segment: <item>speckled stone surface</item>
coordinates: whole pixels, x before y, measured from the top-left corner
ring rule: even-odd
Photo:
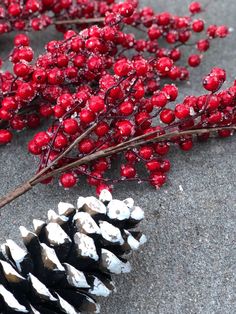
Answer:
[[[224,140],[218,140],[196,145],[191,152],[184,153],[174,149],[169,156],[173,166],[167,185],[158,192],[146,185],[123,184],[116,188],[114,194],[118,198],[135,197],[135,201],[145,209],[147,219],[142,224],[142,229],[148,237],[148,243],[132,257],[133,270],[131,274],[117,277],[116,282],[118,291],[107,300],[101,300],[103,314],[155,314],[231,314],[236,313],[236,165],[236,139],[234,137]],[[18,225],[30,227],[33,218],[45,218],[48,209],[55,208],[60,200],[75,202],[78,195],[91,195],[94,191],[81,183],[76,190],[64,191],[56,184],[52,186],[39,186],[1,211],[0,230],[0,242],[9,237],[19,239]],[[0,172],[1,184],[0,193],[3,194],[31,176],[37,165],[37,161],[26,153],[26,143],[33,133],[26,135],[20,134],[9,147],[0,147]],[[213,66],[222,66],[228,71],[228,82],[232,81],[236,73],[236,34],[234,31],[228,39],[214,43],[200,67],[192,74],[191,85],[182,86],[180,99],[190,93],[198,95],[201,91],[201,78]],[[210,23],[225,23],[236,28],[235,14],[236,10],[236,0],[214,0],[204,15]],[[142,5],[152,4],[159,11],[169,11],[184,14],[190,1],[184,0],[141,1]],[[38,33],[32,36],[33,45],[38,50],[51,38],[55,37],[55,32],[51,29],[42,36]],[[1,55],[11,50],[12,36],[2,36],[0,39]],[[179,190],[182,185],[183,191]]]

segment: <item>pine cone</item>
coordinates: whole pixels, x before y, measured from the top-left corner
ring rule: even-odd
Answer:
[[[130,264],[123,255],[138,249],[140,245],[144,243],[146,239],[140,232],[127,230],[136,226],[143,218],[143,211],[135,205],[131,197],[123,201],[113,199],[109,191],[103,190],[99,200],[92,196],[88,197],[78,197],[77,209],[69,203],[59,203],[58,208],[59,214],[50,209],[48,213],[48,223],[38,220],[33,221],[35,233],[28,231],[25,227],[20,227],[21,233],[26,250],[21,249],[13,240],[7,240],[0,253],[0,313],[60,314],[64,313],[73,314],[84,312],[99,313],[99,306],[93,296],[107,296],[115,289],[110,274],[128,273],[131,269]]]

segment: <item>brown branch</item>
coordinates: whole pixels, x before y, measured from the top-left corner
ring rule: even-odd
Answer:
[[[180,131],[176,130],[167,134],[159,135],[155,137],[150,139],[145,138],[157,133],[157,131],[151,132],[147,134],[140,136],[134,138],[125,142],[109,148],[93,153],[71,163],[56,169],[55,169],[44,175],[39,175],[40,173],[33,177],[23,184],[0,199],[0,209],[20,196],[32,189],[36,185],[42,181],[52,176],[54,176],[60,173],[79,166],[83,164],[88,164],[92,161],[102,157],[107,157],[126,150],[132,148],[145,144],[152,142],[158,142],[170,139],[177,136],[194,135],[198,135],[203,134],[208,132],[213,133],[218,131],[227,129],[230,130],[236,130],[236,126],[230,126],[226,127],[220,127],[199,129],[195,129],[184,131]],[[61,156],[61,158],[65,155],[65,151]],[[67,150],[67,152],[70,150],[70,146]]]
[[[54,24],[57,25],[75,24],[90,24],[103,23],[105,19],[104,17],[100,17],[96,18],[89,18],[73,19],[63,20],[55,21]]]

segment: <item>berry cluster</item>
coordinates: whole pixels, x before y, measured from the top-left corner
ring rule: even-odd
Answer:
[[[225,37],[228,33],[227,27],[212,25],[205,29],[204,21],[194,16],[201,11],[200,3],[194,2],[189,6],[190,16],[179,17],[166,12],[157,14],[150,8],[139,9],[136,0],[118,4],[113,4],[113,12],[106,15],[103,27],[91,26],[78,33],[72,30],[65,32],[63,41],[50,41],[46,47],[46,54],[40,55],[32,65],[33,53],[26,35],[17,35],[15,39],[15,47],[12,53],[13,73],[6,72],[1,75],[1,98],[0,119],[5,127],[0,130],[0,143],[10,142],[12,135],[9,128],[20,131],[27,126],[33,128],[38,126],[42,118],[53,117],[53,122],[47,131],[38,132],[29,143],[28,148],[31,153],[40,156],[40,170],[48,169],[53,162],[53,169],[57,169],[100,151],[120,147],[125,151],[119,177],[111,180],[105,177],[106,172],[111,166],[113,158],[104,156],[87,165],[81,165],[60,175],[60,183],[66,188],[74,186],[78,181],[79,175],[86,175],[90,185],[96,186],[98,192],[112,182],[123,180],[132,180],[147,181],[158,188],[166,182],[166,173],[170,168],[170,162],[164,157],[169,151],[170,143],[177,143],[184,151],[192,148],[192,135],[179,136],[166,140],[157,141],[156,137],[176,130],[180,131],[219,126],[229,126],[235,123],[235,87],[215,95],[225,80],[225,71],[215,68],[204,80],[204,88],[212,93],[198,97],[190,96],[173,109],[166,107],[177,99],[178,89],[172,82],[185,80],[189,78],[188,66],[183,66],[179,64],[182,46],[187,46],[192,35],[206,30],[203,37],[195,43],[197,52],[188,56],[188,65],[194,67],[199,65],[204,52],[208,50],[212,39]],[[139,39],[122,27],[126,24],[143,31],[143,38]],[[138,162],[143,163],[149,174],[146,179],[139,177],[136,167]],[[144,136],[144,141],[135,149],[126,144]],[[231,131],[227,129],[221,132],[222,136],[230,135]],[[53,179],[49,176],[43,183],[48,183]],[[127,52],[132,50],[132,58]],[[207,133],[200,138],[207,138]]]
[[[64,167],[72,168],[60,175],[60,184],[66,188],[72,187],[78,182],[79,176],[85,175],[89,184],[96,187],[98,195],[103,188],[111,188],[110,184],[125,180],[136,180],[140,182],[147,181],[156,188],[161,187],[166,181],[166,175],[170,168],[170,162],[166,157],[172,144],[177,145],[184,151],[189,151],[193,146],[194,137],[200,141],[206,141],[210,136],[213,129],[215,135],[223,138],[231,136],[236,126],[236,84],[224,90],[219,91],[226,78],[225,70],[218,68],[214,68],[203,80],[203,87],[210,93],[199,96],[187,96],[182,103],[176,104],[172,110],[167,104],[177,99],[178,89],[173,84],[166,84],[160,91],[168,100],[163,104],[162,100],[157,100],[155,92],[151,97],[137,97],[136,82],[130,78],[126,78],[125,83],[113,84],[111,88],[107,85],[104,97],[91,95],[82,108],[62,117],[55,126],[54,132],[51,126],[47,131],[37,133],[29,145],[30,152],[41,156],[41,167],[45,167],[56,159],[63,152],[80,137],[79,145],[74,145],[72,153],[66,155],[53,166],[59,169]],[[120,146],[124,148],[119,151],[124,151],[118,179],[108,179],[105,174],[111,166],[115,166],[113,158]],[[76,161],[81,160],[86,156],[93,156],[95,152],[105,152],[107,148],[112,150],[108,157],[102,153],[99,158],[88,164],[83,164],[78,167],[69,167]],[[145,166],[148,174],[147,178],[141,178],[137,171],[141,163]],[[49,183],[54,178],[48,177],[43,183]],[[123,97],[116,100],[118,92]],[[141,136],[145,140],[139,142]],[[127,89],[127,80],[129,84]]]
[[[106,0],[102,1],[96,0],[91,1],[85,0],[22,0],[3,0],[0,4],[0,34],[6,33],[15,30],[17,31],[28,30],[38,31],[49,26],[50,25],[55,24],[57,29],[60,31],[65,31],[67,22],[70,20],[94,18],[103,17],[105,13],[111,10],[114,0]],[[61,23],[63,21],[66,23]]]

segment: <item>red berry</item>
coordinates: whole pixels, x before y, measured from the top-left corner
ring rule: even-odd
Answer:
[[[207,90],[213,92],[217,91],[221,86],[222,84],[221,80],[215,75],[209,75],[205,77],[203,81],[203,87]]]
[[[68,134],[71,135],[73,135],[77,133],[79,129],[78,123],[75,119],[71,118],[67,118],[69,119],[65,119],[63,122],[64,131]]]
[[[91,110],[84,108],[83,108],[80,113],[79,115],[80,117],[81,122],[86,123],[84,124],[88,124],[94,121],[95,119],[95,115]]]
[[[94,142],[93,140],[89,138],[87,138],[83,139],[78,145],[78,148],[81,153],[84,154],[89,154],[94,148],[95,147]]]
[[[122,120],[122,121],[117,122],[117,124],[116,124],[119,131],[120,135],[126,137],[131,135],[133,131],[134,127],[132,123],[130,121],[126,120]]]
[[[114,71],[116,75],[120,76],[124,76],[129,75],[127,74],[131,71],[132,67],[128,60],[124,59],[122,59],[118,61],[114,64]]]
[[[188,117],[189,117],[190,113],[190,110],[188,106],[184,104],[178,104],[177,106],[176,104],[175,111],[175,116],[179,119],[184,119]]]
[[[162,156],[167,154],[168,153],[170,148],[169,144],[164,142],[159,142],[161,143],[157,143],[155,146],[155,151],[157,154]]]
[[[173,111],[174,110],[168,109],[164,109],[160,114],[160,118],[163,123],[168,124],[172,123],[175,119],[175,115]]]
[[[183,141],[180,143],[180,148],[184,151],[188,151],[192,149],[193,145],[193,143],[191,139],[187,139]]]
[[[166,182],[166,178],[165,174],[164,174],[161,172],[155,172],[150,175],[150,184],[157,188],[159,188]]]
[[[65,173],[60,176],[60,181],[61,185],[65,188],[69,188],[73,187],[76,183],[77,181],[76,176],[72,173]]]
[[[204,29],[204,22],[201,20],[195,20],[194,22],[193,20],[192,28],[194,32],[202,32]]]
[[[176,85],[172,84],[167,84],[163,87],[162,92],[164,92],[165,93],[169,101],[175,101],[178,96],[178,89]]]
[[[14,72],[17,75],[15,76],[23,77],[29,74],[30,70],[30,68],[27,64],[20,62],[18,63],[16,63],[13,68]]]
[[[149,159],[153,156],[153,148],[149,146],[144,146],[140,148],[139,151],[139,156],[144,159],[148,160]]]
[[[125,116],[128,116],[133,113],[134,109],[134,106],[132,102],[130,101],[126,101],[122,103],[121,103],[119,107],[120,113]]]
[[[166,94],[163,92],[158,92],[158,93],[153,95],[151,98],[151,102],[153,106],[160,107],[165,107],[166,103],[167,105],[168,100]]]
[[[17,34],[14,39],[14,45],[17,46],[28,46],[29,44],[29,37],[27,35],[23,34]]]
[[[28,101],[32,99],[35,93],[35,91],[31,84],[27,83],[21,83],[18,87],[16,95],[18,96],[20,100],[25,101],[29,100]]]
[[[54,141],[54,148],[59,149],[65,148],[67,146],[68,142],[67,138],[64,134],[61,133],[57,134],[57,135]]]
[[[98,123],[98,124],[95,129],[95,132],[98,137],[101,137],[105,135],[109,132],[109,125],[105,122],[101,121],[103,122]]]
[[[196,67],[200,65],[201,61],[201,57],[199,55],[193,54],[195,55],[190,55],[189,59],[188,60],[188,64],[192,67]]]
[[[13,136],[11,132],[7,130],[3,129],[0,129],[0,144],[6,144],[10,142],[11,142]]]
[[[104,101],[101,97],[97,96],[92,96],[89,100],[89,107],[92,112],[97,113],[103,111],[104,111],[105,107],[105,105]]]
[[[168,57],[161,57],[163,58],[159,58],[156,65],[157,70],[162,74],[168,73],[171,69],[173,65],[173,60]]]
[[[38,133],[34,136],[34,141],[36,145],[42,148],[43,147],[49,144],[49,143],[51,139],[49,135],[48,136],[47,132],[42,131]]]
[[[135,168],[131,165],[122,165],[121,168],[120,173],[122,177],[129,178],[134,178],[136,176],[136,172]]]
[[[147,162],[146,165],[147,169],[152,172],[155,171],[160,170],[161,166],[161,164],[158,160],[154,159],[152,160]]]
[[[202,9],[201,6],[202,5],[198,2],[192,2],[189,6],[189,11],[193,14],[200,13]]]
[[[40,155],[42,152],[42,148],[37,145],[36,144],[34,140],[31,140],[28,144],[28,150],[31,154],[36,155]]]

